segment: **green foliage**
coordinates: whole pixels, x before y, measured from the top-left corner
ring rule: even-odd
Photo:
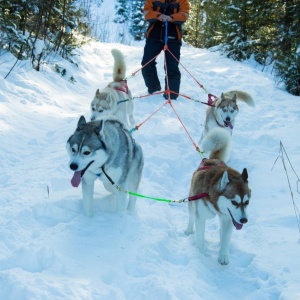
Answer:
[[[299,68],[300,36],[300,1],[296,0],[267,0],[263,1],[257,0],[191,0],[192,7],[190,17],[185,26],[185,41],[194,46],[206,48],[218,45],[222,46],[222,50],[225,55],[230,58],[241,61],[253,56],[257,62],[265,66],[273,64],[279,80],[285,82],[287,90],[294,95],[299,95],[300,67]]]
[[[71,76],[69,80],[70,83],[75,84],[77,82],[73,76]]]
[[[59,65],[55,64],[53,69],[55,69],[53,70],[57,73],[61,73],[61,67]]]
[[[191,8],[189,19],[187,21],[184,27],[184,40],[188,43],[198,48],[202,48],[205,47],[204,37],[203,30],[204,23],[203,8],[202,4],[199,2],[194,4]]]
[[[128,21],[129,17],[129,6],[126,0],[116,0],[115,9],[115,16],[116,14],[114,21],[116,23],[124,23]]]
[[[253,56],[256,61],[265,66],[273,65],[278,80],[284,82],[288,91],[295,95],[300,95],[299,89],[300,73],[299,59],[300,47],[300,0],[190,0],[191,6],[190,16],[184,27],[184,39],[187,43],[196,47],[207,48],[218,46],[227,57],[241,61]],[[92,5],[100,6],[103,0],[0,0],[0,49],[8,50],[19,59],[30,59],[34,68],[39,71],[41,65],[51,53],[55,52],[72,62],[73,50],[87,41],[92,29],[88,26],[92,13]],[[136,41],[144,39],[147,24],[144,19],[142,11],[145,0],[115,0],[116,17],[113,22],[125,24]],[[55,70],[63,76],[64,71],[57,66]],[[70,82],[76,83],[75,78],[70,78]]]
[[[130,28],[130,32],[134,38],[134,39],[138,41],[142,40],[145,36],[146,31],[146,27],[147,25],[143,15],[142,9],[143,9],[145,1],[141,0],[133,0],[132,6],[131,23]]]
[[[300,53],[294,53],[291,55],[286,57],[281,61],[277,61],[275,64],[276,73],[278,80],[284,82],[287,90],[290,93],[297,96],[300,96]]]
[[[76,0],[16,0],[12,1],[8,0],[2,0],[0,12],[0,30],[1,40],[0,47],[8,50],[12,53],[19,59],[31,59],[33,67],[39,71],[40,66],[48,55],[53,52],[57,52],[65,58],[71,57],[73,50],[83,44],[86,40],[79,36],[83,33],[88,34],[89,30],[87,25],[81,21],[84,12],[75,6]]]
[[[63,77],[66,76],[67,72],[67,71],[66,69],[59,66],[60,65],[55,64],[53,68],[55,72],[59,74]]]

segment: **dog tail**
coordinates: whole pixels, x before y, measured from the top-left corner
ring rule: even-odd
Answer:
[[[126,73],[126,66],[125,62],[124,57],[121,51],[117,49],[112,49],[111,52],[114,58],[113,77],[113,81],[118,82],[124,79],[125,79]]]
[[[225,94],[232,98],[234,95],[235,93],[236,95],[238,100],[240,100],[244,102],[250,106],[253,107],[255,107],[255,103],[251,95],[245,92],[237,90],[233,90],[231,91],[225,93]]]
[[[231,136],[229,132],[228,131],[221,128],[214,128],[206,135],[205,135],[201,143],[200,148],[203,150],[210,152],[210,154],[209,158],[218,159],[225,162],[228,161],[230,151],[231,143]]]

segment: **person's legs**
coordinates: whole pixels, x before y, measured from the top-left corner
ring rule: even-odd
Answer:
[[[162,42],[151,39],[146,39],[146,43],[144,49],[144,53],[143,58],[141,63],[143,67],[142,70],[142,74],[149,93],[151,94],[162,89],[158,78],[157,72],[156,65],[157,64],[155,60],[151,61],[151,59],[152,59],[160,53],[164,46]],[[149,63],[147,62],[152,61]]]
[[[171,93],[170,98],[173,99],[177,99],[180,88],[181,74],[179,69],[180,51],[181,47],[181,43],[174,42],[168,44],[168,48],[170,51],[176,58],[176,60],[169,52],[169,51],[166,51],[166,58],[167,70],[169,89],[174,92],[178,94],[175,94]],[[165,89],[167,89],[167,81],[165,78]]]

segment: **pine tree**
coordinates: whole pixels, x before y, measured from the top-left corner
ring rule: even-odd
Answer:
[[[206,47],[210,47],[218,45],[223,44],[225,40],[225,35],[223,35],[224,27],[224,23],[227,19],[225,7],[227,7],[229,3],[229,0],[203,0],[204,18],[205,21],[203,27],[203,42]]]
[[[198,1],[192,5],[191,8],[189,17],[183,29],[184,34],[184,40],[189,44],[193,46],[198,48],[202,48],[206,46],[203,40],[203,14],[204,12],[203,7],[200,1]]]
[[[133,0],[132,6],[131,23],[130,28],[130,32],[134,38],[134,39],[139,41],[143,39],[145,37],[146,27],[146,22],[144,18],[142,10],[144,5],[144,1],[142,0]]]
[[[33,67],[39,71],[43,59],[52,52],[57,52],[66,58],[70,58],[73,50],[81,44],[82,40],[75,37],[74,31],[86,30],[87,26],[81,21],[83,12],[75,6],[75,0],[6,0],[1,1],[0,20],[0,31],[1,41],[0,46],[8,50],[19,59],[31,59]]]
[[[127,0],[116,0],[115,9],[115,15],[114,22],[117,23],[124,23],[128,21],[129,17],[129,9]]]
[[[276,58],[275,66],[276,74],[279,80],[284,82],[286,86],[287,91],[294,95],[300,96],[300,26],[299,15],[300,9],[300,5],[299,1],[293,0],[282,0],[278,1],[282,8],[281,14],[279,20],[278,33],[277,37],[278,43],[278,49],[275,54]]]
[[[17,2],[15,1],[5,0],[1,2],[0,19],[0,32],[1,40],[0,44],[1,48],[5,49],[9,51],[13,54],[20,59],[26,58],[27,42],[27,36],[26,32],[24,28],[26,26],[25,23],[26,18],[22,17],[22,11],[26,10],[26,3],[22,3],[22,1]]]
[[[250,20],[249,11],[249,7],[253,1],[249,0],[230,0],[229,6],[225,7],[225,11],[226,19],[223,19],[223,23],[225,36],[225,40],[224,51],[228,57],[232,58],[235,60],[242,60],[250,58],[251,52],[249,47],[249,43],[251,38],[251,33],[249,30],[249,24]]]

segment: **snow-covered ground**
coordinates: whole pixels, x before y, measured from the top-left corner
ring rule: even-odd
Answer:
[[[113,61],[110,51],[115,46],[123,51],[128,67],[128,83],[135,97],[147,94],[140,71],[132,78],[132,73],[139,69],[144,45],[136,47],[95,42],[79,50],[77,58],[78,68],[64,61],[56,62],[68,72],[64,78],[53,71],[50,63],[40,72],[33,71],[28,63],[20,62],[7,79],[3,79],[15,61],[9,54],[1,55],[0,108],[0,170],[0,299],[170,299],[297,299],[300,295],[299,232],[285,169],[280,159],[273,165],[279,154],[281,141],[296,172],[300,173],[299,126],[300,116],[299,99],[278,88],[271,77],[261,71],[255,64],[234,62],[214,52],[186,47],[182,48],[182,64],[209,92],[216,94],[236,88],[249,92],[256,101],[256,109],[241,103],[233,134],[233,150],[229,165],[242,172],[242,167],[248,167],[252,196],[249,208],[249,221],[241,231],[234,231],[230,248],[230,265],[222,266],[217,262],[218,248],[218,218],[208,221],[206,236],[208,250],[203,256],[196,248],[193,234],[187,238],[184,234],[188,219],[187,204],[169,204],[138,198],[135,216],[105,210],[105,203],[111,199],[100,183],[96,185],[94,215],[91,219],[83,215],[81,189],[72,188],[70,181],[72,173],[69,169],[65,143],[75,129],[80,115],[90,117],[89,106],[96,89],[105,87],[111,80]],[[170,106],[166,105],[132,134],[144,150],[145,164],[139,192],[146,195],[171,199],[179,199],[187,196],[191,177],[201,158]],[[196,144],[202,132],[206,105],[182,98],[172,104]],[[139,125],[165,102],[161,95],[134,99],[136,121]],[[207,101],[207,95],[182,67],[181,93],[202,101]],[[299,206],[299,195],[297,191],[297,179],[290,167],[288,159],[284,156],[295,202]],[[163,52],[158,59],[158,68],[163,83]],[[75,84],[68,82],[71,75],[77,80]]]
[[[222,266],[217,262],[218,250],[218,218],[208,221],[206,234],[207,250],[203,256],[195,247],[194,234],[188,237],[183,234],[188,222],[187,204],[169,204],[138,198],[135,216],[104,210],[110,197],[99,182],[96,186],[93,218],[85,217],[83,213],[81,188],[73,188],[70,183],[72,173],[68,166],[69,159],[65,149],[66,140],[75,130],[79,116],[90,117],[89,106],[96,89],[105,87],[112,79],[113,59],[110,52],[115,46],[124,52],[128,68],[128,83],[135,97],[147,94],[140,71],[132,78],[132,73],[139,69],[143,51],[143,44],[136,47],[94,42],[77,51],[77,67],[59,59],[56,63],[67,70],[66,76],[62,77],[53,71],[54,62],[45,66],[40,73],[31,69],[27,62],[19,62],[7,79],[3,79],[14,63],[13,57],[8,54],[0,56],[0,171],[0,299],[10,300],[37,299],[98,299],[119,300],[160,299],[164,300],[285,299],[292,300],[300,298],[300,254],[299,232],[293,202],[299,207],[298,179],[290,166],[299,174],[300,156],[299,138],[300,122],[299,98],[291,95],[276,86],[271,76],[261,72],[260,67],[251,62],[241,63],[222,57],[219,53],[183,46],[181,63],[209,92],[216,95],[237,88],[250,93],[256,102],[256,109],[241,103],[233,134],[233,150],[229,165],[240,171],[247,166],[253,196],[249,206],[249,221],[241,231],[234,231],[230,248],[230,265]],[[172,199],[187,197],[191,177],[201,158],[171,107],[166,105],[132,134],[144,150],[145,164],[139,192],[148,196]],[[193,140],[196,144],[202,132],[206,105],[180,97],[173,105]],[[134,99],[134,113],[138,126],[165,102],[161,95]],[[181,93],[201,101],[207,101],[207,95],[187,72],[181,67],[182,77]],[[162,53],[158,59],[158,67],[162,84],[164,78]],[[279,154],[283,154],[286,170],[280,158],[272,169]],[[289,158],[280,149],[280,140]],[[72,75],[76,83],[68,82]],[[291,195],[288,178],[292,189]]]

